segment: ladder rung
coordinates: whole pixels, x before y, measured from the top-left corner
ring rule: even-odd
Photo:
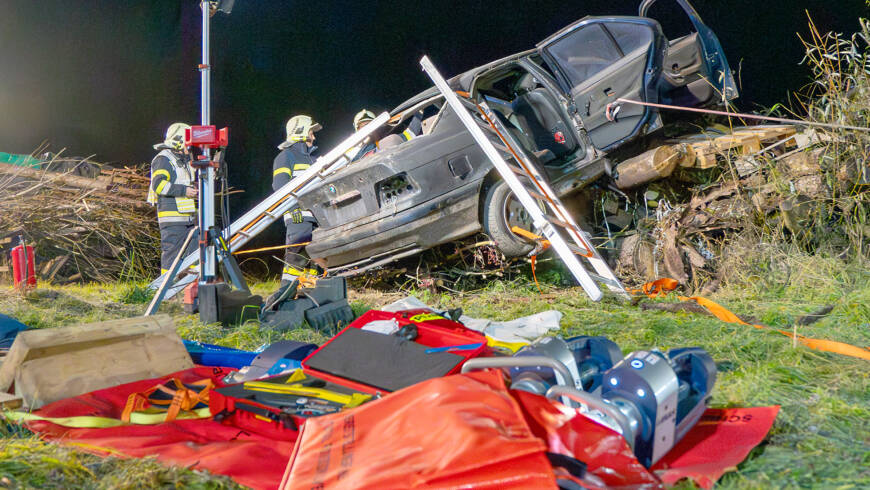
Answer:
[[[574,228],[574,226],[566,222],[554,217],[550,215],[544,215],[544,216],[546,220],[553,224],[561,227],[562,228]]]
[[[618,287],[616,288],[622,289],[623,287],[619,282],[587,271],[587,274],[594,279],[605,284],[609,286]]]
[[[536,199],[546,201],[550,201],[551,199],[546,196],[531,190],[527,189],[526,190],[530,196]]]

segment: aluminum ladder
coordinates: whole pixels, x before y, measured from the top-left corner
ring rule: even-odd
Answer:
[[[419,63],[462,122],[531,217],[535,232],[547,240],[578,282],[593,301],[599,301],[603,295],[596,282],[602,283],[619,296],[629,298],[628,294],[619,280],[591,243],[590,236],[579,227],[549,185],[543,173],[529,157],[485,102],[476,102],[468,99],[464,101],[453,91],[428,58],[424,56]],[[501,151],[510,155],[515,165],[509,164],[496,146],[484,132],[484,127],[502,143]],[[591,273],[581,263],[580,258],[585,258],[595,271]],[[547,215],[538,202],[544,202],[552,215]],[[560,229],[574,242],[570,244],[563,236]],[[480,119],[475,118],[469,110],[476,110]]]

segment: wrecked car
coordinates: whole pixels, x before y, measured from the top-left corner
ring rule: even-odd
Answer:
[[[646,0],[639,6],[639,16],[586,17],[567,26],[531,49],[467,71],[449,80],[451,87],[471,99],[485,100],[524,148],[545,171],[552,188],[561,196],[569,195],[600,179],[618,180],[617,165],[649,151],[651,138],[666,125],[657,109],[633,104],[617,105],[608,118],[607,105],[620,98],[697,107],[717,106],[739,95],[719,41],[687,0],[661,0],[671,15],[680,14],[692,31],[669,40],[656,19],[647,16],[655,0]],[[391,110],[391,123],[379,137],[378,151],[337,172],[300,199],[302,206],[311,210],[319,223],[307,252],[314,259],[338,274],[360,272],[482,231],[491,237],[500,251],[510,257],[528,253],[534,246],[511,231],[511,226],[531,227],[528,215],[434,86]],[[401,136],[415,116],[423,124],[421,133],[408,141]],[[644,171],[626,171],[632,185],[644,178]]]

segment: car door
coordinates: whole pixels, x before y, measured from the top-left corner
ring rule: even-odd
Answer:
[[[660,98],[664,103],[688,106],[699,106],[712,105],[737,98],[739,94],[730,68],[718,38],[711,28],[706,25],[688,0],[644,0],[639,7],[639,16],[657,19],[663,22],[669,45],[663,68],[662,78],[660,84]],[[672,26],[679,31],[675,33],[668,31]],[[680,9],[673,9],[675,3]]]
[[[562,30],[538,45],[540,52],[560,80],[564,90],[573,100],[574,108],[592,143],[598,149],[607,150],[635,137],[660,124],[658,112],[647,107],[634,104],[616,104],[618,98],[653,102],[657,101],[657,84],[666,48],[666,41],[657,21],[632,17],[609,17],[605,18],[586,18]],[[611,114],[605,113],[612,102]]]

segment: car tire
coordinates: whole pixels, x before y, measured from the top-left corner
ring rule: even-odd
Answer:
[[[534,250],[534,245],[511,231],[511,227],[516,225],[528,229],[532,228],[531,218],[513,194],[510,188],[504,181],[500,180],[488,189],[483,204],[483,230],[495,243],[496,247],[507,257],[515,257],[525,255]]]

